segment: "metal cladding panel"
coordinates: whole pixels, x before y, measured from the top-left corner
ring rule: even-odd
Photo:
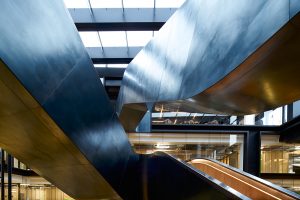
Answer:
[[[119,197],[105,180],[125,199],[142,199],[147,196],[151,199],[160,199],[159,192],[167,199],[173,197],[172,199],[209,199],[246,198],[212,178],[190,169],[187,165],[165,155],[159,156],[145,157],[146,166],[142,156],[136,155],[132,150],[125,133],[119,122],[117,117],[109,102],[108,98],[69,15],[60,0],[37,1],[33,0],[21,1],[3,0],[0,4],[0,57],[4,64],[1,63],[1,75],[0,88],[3,96],[0,100],[0,115],[3,115],[0,121],[0,130],[1,144],[16,155],[22,156],[20,160],[27,160],[26,164],[32,165],[37,172],[73,195],[76,199],[118,199]],[[184,191],[176,190],[179,186],[183,186]],[[10,99],[5,99],[5,94],[9,94]],[[150,194],[146,192],[148,182]],[[105,194],[101,193],[103,189],[107,190]],[[151,179],[143,179],[145,175]]]
[[[183,163],[179,161],[175,158],[161,152],[157,152],[144,160],[144,170],[147,172],[144,176],[145,183],[147,183],[147,189],[145,189],[145,193],[148,199],[167,199],[182,200],[186,199],[190,200],[205,199],[249,199],[249,198],[202,172],[194,169],[193,167],[187,164]],[[180,190],[180,192],[176,192],[176,190]],[[156,177],[160,177],[159,179]]]
[[[120,188],[120,183],[130,155],[133,153],[126,135],[117,118],[89,57],[81,41],[78,33],[70,17],[61,0],[39,1],[32,0],[24,1],[10,1],[6,0],[0,2],[0,57],[17,78],[83,154],[109,183],[116,189]]]
[[[242,63],[281,28],[288,22],[293,15],[290,15],[290,0],[282,0],[274,1],[270,0],[264,1],[257,0],[251,1],[247,0],[237,1],[200,0],[189,0],[171,17],[158,33],[133,60],[125,71],[118,101],[119,103],[118,111],[120,111],[123,104],[147,102],[172,101],[180,99],[186,99],[197,95],[209,88],[225,77]],[[211,108],[212,112],[220,113],[228,111],[228,107],[214,107],[214,104],[206,103],[204,108]],[[293,14],[298,12],[297,6],[300,2],[292,2]]]

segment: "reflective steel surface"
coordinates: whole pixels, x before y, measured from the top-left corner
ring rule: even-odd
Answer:
[[[211,113],[245,114],[256,113],[286,104],[300,98],[300,91],[296,89],[299,84],[295,74],[299,71],[299,61],[297,57],[299,50],[294,43],[298,44],[299,36],[297,25],[286,25],[289,20],[299,12],[300,8],[299,1],[280,0],[276,1],[271,0],[263,1],[257,0],[251,1],[247,0],[237,1],[200,0],[187,0],[185,4],[176,12],[157,34],[129,65],[125,72],[120,92],[118,112],[121,113],[122,105],[127,104],[147,102],[160,102],[174,106],[174,110],[206,112]],[[285,24],[290,32],[285,35],[285,30],[275,35]],[[283,93],[282,89],[290,89],[289,94]],[[283,54],[278,53],[284,50]]]
[[[1,96],[0,101],[0,146],[26,164],[41,176],[45,178],[50,182],[58,187],[66,193],[77,199],[101,199],[105,198],[120,199],[119,195],[115,192],[103,177],[64,133],[39,104],[27,91],[10,71],[6,65],[0,59],[0,92]]]
[[[0,3],[0,134],[0,146],[72,197],[78,199],[140,199],[160,199],[158,194],[175,199],[194,199],[198,197],[202,199],[245,199],[242,195],[212,178],[190,170],[187,166],[173,158],[172,160],[166,155],[155,155],[145,157],[135,154],[132,150],[127,137],[111,105],[103,87],[74,25],[63,4],[60,0],[39,1],[31,0],[25,1],[5,0]],[[181,190],[175,191],[176,186],[182,186]]]
[[[92,63],[81,41],[78,33],[70,17],[61,0],[37,1],[33,0],[23,1],[10,1],[6,0],[0,2],[0,57],[10,70],[16,77],[12,85],[19,81],[27,89],[15,94],[23,98],[23,91],[27,90],[34,99],[33,104],[36,113],[46,111],[47,114],[40,114],[38,118],[24,112],[22,103],[18,104],[12,100],[1,106],[8,108],[0,111],[11,116],[10,120],[1,120],[2,125],[0,132],[2,136],[1,143],[3,147],[44,177],[74,198],[85,199],[117,198],[114,189],[119,192],[129,157],[133,153],[124,130],[121,126],[95,71]],[[46,123],[52,119],[55,123],[53,129],[58,131],[44,130],[40,125],[39,118]],[[70,144],[64,145],[57,141],[57,137],[68,138]],[[1,92],[1,99],[5,100],[8,96]],[[78,170],[83,163],[87,166]],[[78,158],[82,159],[77,162]]]

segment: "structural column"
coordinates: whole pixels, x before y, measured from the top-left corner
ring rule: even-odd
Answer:
[[[4,156],[4,151],[5,150],[1,149],[1,199],[5,200],[3,199],[5,199],[5,191],[4,176],[4,167],[5,163]]]
[[[153,103],[149,103],[145,104],[147,105],[147,111],[139,124],[136,129],[137,132],[147,132],[147,133],[151,132],[152,128],[152,115]]]
[[[259,176],[260,174],[260,152],[261,140],[261,136],[260,131],[250,131],[244,134],[244,156],[243,167],[244,171],[256,176]]]
[[[8,155],[7,158],[7,165],[8,181],[8,200],[12,200],[12,157],[9,153]]]

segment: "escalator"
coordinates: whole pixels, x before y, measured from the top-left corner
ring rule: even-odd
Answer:
[[[208,179],[205,175],[191,168],[185,164],[164,154],[156,154],[148,156],[136,154],[133,150],[104,89],[69,14],[63,4],[62,0],[48,0],[42,1],[30,0],[24,1],[6,0],[0,2],[0,146],[31,169],[70,196],[76,199],[127,199],[132,200],[149,199],[249,199],[240,193],[212,178]]]
[[[43,1],[29,0],[25,1],[5,0],[0,2],[0,132],[0,146],[64,192],[76,199],[143,199],[147,200],[168,199],[186,199],[190,200],[203,199],[250,199],[243,194],[212,177],[164,153],[156,153],[152,155],[139,155],[134,152],[102,85],[76,29],[62,2],[58,0],[47,0]]]
[[[283,188],[277,186],[269,182],[254,176],[247,173],[214,160],[208,159],[194,159],[188,162],[188,163],[199,170],[229,186],[239,192],[252,199],[277,200],[282,199],[287,200],[296,199],[300,199],[300,195],[299,195]]]

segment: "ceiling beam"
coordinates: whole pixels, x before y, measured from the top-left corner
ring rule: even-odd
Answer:
[[[134,59],[132,58],[91,58],[93,63],[96,64],[125,64],[129,63]]]
[[[96,22],[97,23],[84,22],[82,23],[79,22],[75,23],[75,25],[79,32],[80,31],[118,31],[122,30],[127,31],[156,31],[160,29],[164,24],[164,22],[125,22],[127,23],[121,22],[106,23]]]
[[[126,68],[106,68],[108,67],[104,68],[96,67],[95,68],[99,76],[99,77],[103,78],[101,77],[123,77],[123,76],[125,69]]]
[[[175,8],[158,8],[154,9],[150,8],[124,8],[124,12],[122,8],[95,8],[92,13],[91,10],[87,8],[77,8],[73,9],[68,9],[71,16],[76,26],[79,31],[104,31],[127,30],[159,30],[163,25],[170,17],[176,10]]]

